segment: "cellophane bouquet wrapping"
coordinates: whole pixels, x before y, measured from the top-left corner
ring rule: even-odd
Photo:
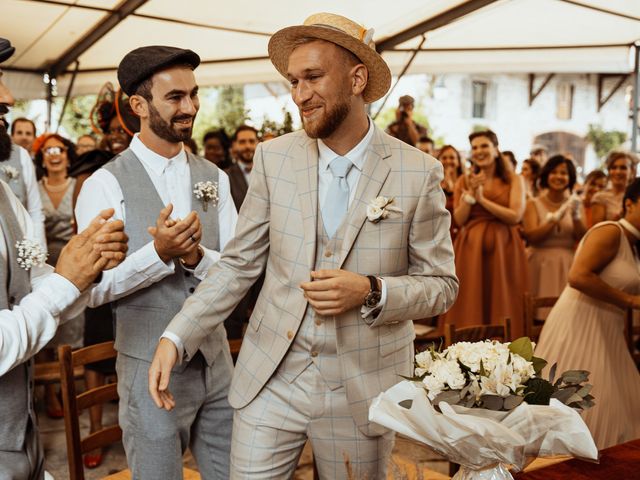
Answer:
[[[554,383],[555,367],[551,369],[549,381],[540,377],[540,372],[547,362],[533,356],[534,345],[525,337],[510,343],[491,342],[459,342],[440,352],[432,348],[416,355],[415,376],[397,384],[376,398],[369,411],[370,420],[427,445],[461,467],[454,480],[503,480],[512,478],[506,465],[517,471],[522,470],[533,458],[566,455],[596,461],[599,452],[578,410],[593,406],[594,398],[589,394],[591,386],[587,384],[588,371],[566,371]]]

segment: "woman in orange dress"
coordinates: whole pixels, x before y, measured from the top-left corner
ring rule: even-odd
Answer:
[[[591,218],[592,222],[591,226],[606,220],[617,220],[621,218],[622,208],[622,201],[626,187],[636,176],[636,169],[637,161],[634,154],[630,152],[621,150],[611,152],[607,158],[606,162],[609,181],[609,188],[594,195],[591,202],[592,203]]]
[[[501,324],[506,316],[512,320],[512,336],[516,338],[524,334],[523,307],[523,295],[528,285],[527,263],[524,243],[517,229],[523,215],[525,202],[523,181],[501,157],[498,148],[498,139],[494,132],[488,130],[470,134],[471,149],[474,172],[467,176],[459,178],[456,184],[454,196],[454,221],[461,228],[454,243],[456,270],[460,283],[459,295],[456,302],[445,316],[445,323],[454,323],[457,327],[481,324]]]
[[[445,145],[440,150],[437,158],[442,163],[444,170],[444,178],[441,185],[446,197],[446,208],[453,217],[454,192],[456,181],[463,175],[464,169],[462,160],[460,154],[456,148],[451,145]],[[455,240],[458,230],[457,225],[452,220],[450,229],[452,240]]]
[[[593,225],[592,216],[592,200],[595,194],[606,189],[607,177],[603,171],[599,170],[594,170],[588,174],[585,180],[583,190],[583,207],[585,215],[585,223],[588,227]]]
[[[589,383],[594,386],[590,393],[595,397],[595,406],[583,412],[582,417],[589,428],[599,450],[640,437],[640,375],[628,349],[625,334],[625,310],[629,307],[640,310],[640,260],[637,255],[640,242],[640,179],[636,179],[627,189],[624,198],[623,218],[617,222],[607,221],[592,227],[582,240],[569,273],[569,282],[546,320],[535,353],[546,360],[550,366],[557,362],[557,372],[579,369],[590,371]]]

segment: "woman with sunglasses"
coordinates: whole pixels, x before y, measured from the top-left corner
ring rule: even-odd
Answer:
[[[47,261],[50,265],[55,266],[62,249],[71,238],[75,230],[72,198],[75,186],[75,179],[68,176],[69,167],[76,160],[75,149],[73,143],[57,134],[50,134],[45,136],[38,142],[35,159],[36,164],[45,175],[38,181],[44,216],[45,233],[49,255]],[[54,352],[58,345],[68,344],[74,347],[82,346],[84,323],[84,316],[80,315],[61,326],[54,337],[43,352],[44,360],[51,361],[54,357]],[[59,397],[53,384],[48,384],[45,388],[45,402],[47,414],[52,418],[62,418],[63,412]]]

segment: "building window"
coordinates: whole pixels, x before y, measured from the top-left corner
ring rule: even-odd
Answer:
[[[472,81],[472,96],[473,100],[472,111],[472,118],[486,118],[487,87],[487,83],[479,81]]]
[[[574,85],[567,83],[560,83],[557,88],[557,104],[556,115],[558,119],[563,120],[568,120],[572,118],[572,109],[574,90]]]

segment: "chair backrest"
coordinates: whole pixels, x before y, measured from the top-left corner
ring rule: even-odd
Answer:
[[[99,361],[116,357],[117,353],[114,347],[114,342],[110,341],[90,346],[74,351],[67,345],[60,346],[58,350],[59,356],[61,385],[63,402],[70,480],[84,480],[84,474],[82,458],[83,454],[122,440],[122,431],[118,425],[107,426],[102,429],[82,439],[80,434],[79,417],[82,410],[92,406],[99,405],[118,398],[116,383],[111,383],[79,393],[76,390],[74,371],[76,367]]]
[[[511,341],[511,323],[509,318],[505,318],[502,325],[477,325],[465,327],[457,329],[454,324],[447,324],[445,327],[445,348],[454,343],[462,341],[473,342],[482,341],[487,339],[498,340],[503,342],[507,342]]]
[[[536,313],[539,308],[549,308],[554,306],[558,299],[558,297],[534,297],[528,292],[524,294],[525,331],[525,335],[529,337],[532,341],[537,341],[540,335],[544,323],[544,319],[536,318]]]

